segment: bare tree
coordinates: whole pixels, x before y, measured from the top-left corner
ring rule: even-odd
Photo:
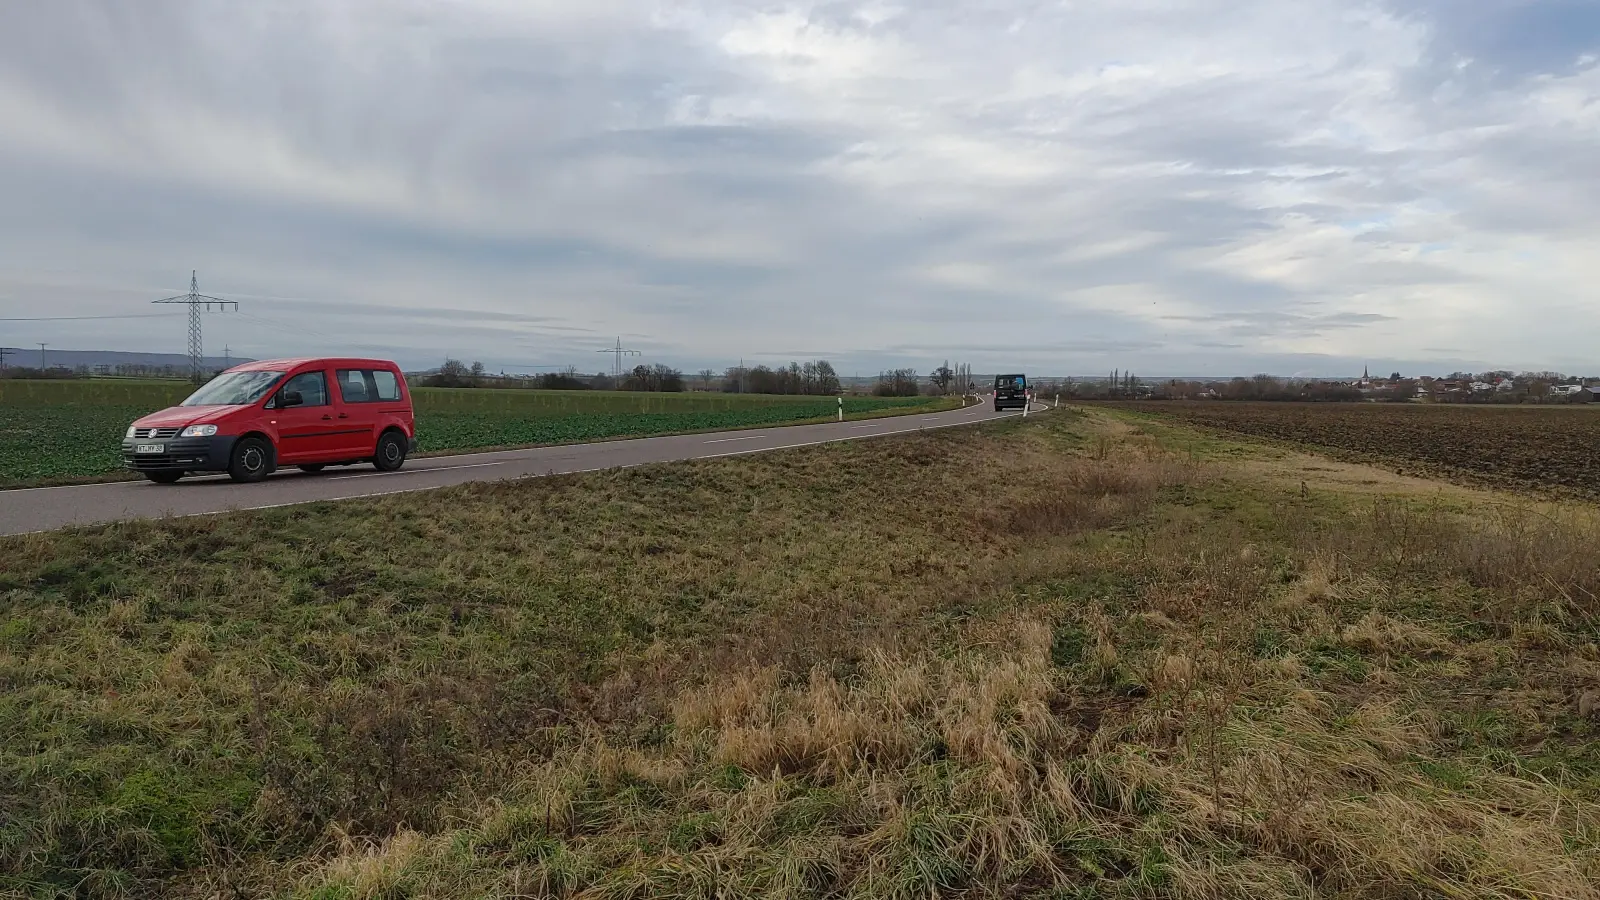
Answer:
[[[878,384],[875,389],[874,393],[880,396],[916,396],[920,393],[917,373],[915,369],[907,368],[901,368],[880,373]]]
[[[442,387],[461,387],[472,386],[472,370],[459,360],[447,358],[441,366],[436,374],[424,378],[421,383],[425,386]],[[482,364],[477,364],[480,369]]]
[[[793,395],[834,395],[840,390],[840,380],[833,366],[826,359],[804,363],[792,362],[787,366],[772,368],[762,365],[744,369],[729,368],[724,378],[723,390],[729,392]]]
[[[681,392],[684,386],[681,372],[663,364],[657,364],[652,366],[638,365],[623,379],[623,390],[661,392]]]

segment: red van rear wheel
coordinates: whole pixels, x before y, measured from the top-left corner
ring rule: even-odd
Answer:
[[[401,468],[406,458],[407,448],[405,438],[397,431],[387,431],[380,437],[376,446],[373,464],[379,471],[395,471]]]
[[[272,471],[272,447],[267,441],[256,437],[247,437],[238,441],[233,448],[228,472],[233,481],[240,482],[257,482],[263,480]]]

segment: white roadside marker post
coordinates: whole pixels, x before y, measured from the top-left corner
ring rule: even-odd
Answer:
[[[838,421],[841,422],[843,421],[843,406],[842,397],[838,397]]]

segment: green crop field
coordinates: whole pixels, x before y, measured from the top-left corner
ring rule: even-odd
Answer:
[[[439,452],[642,436],[689,431],[795,423],[835,415],[838,406],[834,398],[746,395],[417,388],[414,392],[421,452]],[[192,390],[186,383],[171,381],[100,380],[48,381],[0,380],[0,486],[42,484],[111,477],[122,472],[118,446],[125,427],[137,417],[180,402]],[[844,404],[848,416],[886,415],[944,402],[925,398],[848,398]]]
[[[829,398],[807,402],[745,404],[721,410],[648,412],[580,413],[545,415],[479,411],[461,412],[432,410],[419,413],[419,443],[421,451],[435,451],[585,441],[617,437],[770,425],[826,418],[836,413],[837,404]],[[914,403],[858,399],[845,402],[847,415],[878,414],[926,406],[926,401]]]

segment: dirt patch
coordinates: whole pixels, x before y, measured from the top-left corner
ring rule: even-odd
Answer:
[[[1600,411],[1584,406],[1508,406],[1441,404],[1277,403],[1229,402],[1157,402],[1118,404],[1116,408],[1318,451],[1354,462],[1378,462],[1404,469],[1409,474],[1446,477],[1471,484],[1554,497],[1600,498],[1600,468],[1592,450],[1600,440]]]
[[[1114,411],[1086,407],[1085,417],[1099,433],[1114,440],[1165,439],[1175,431],[1188,435],[1204,435],[1208,442],[1207,462],[1216,466],[1216,471],[1242,480],[1260,480],[1275,484],[1352,495],[1428,497],[1466,505],[1510,506],[1538,510],[1593,509],[1593,503],[1577,498],[1549,499],[1520,491],[1468,485],[1438,477],[1427,477],[1393,471],[1380,465],[1346,461],[1273,443],[1261,443],[1246,437],[1232,439],[1172,421],[1132,423]]]

